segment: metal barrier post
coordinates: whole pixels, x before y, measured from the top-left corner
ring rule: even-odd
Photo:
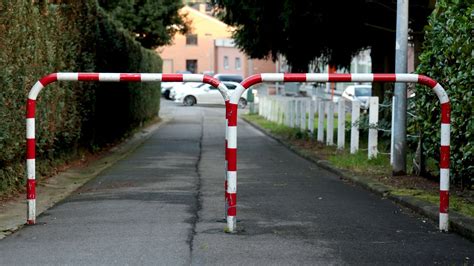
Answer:
[[[425,85],[431,88],[437,96],[441,105],[441,136],[440,159],[440,195],[439,228],[442,231],[448,231],[449,223],[448,215],[449,199],[449,176],[450,154],[450,101],[443,87],[434,80],[423,75],[413,74],[337,74],[300,73],[302,74],[289,73],[285,74],[281,73],[264,73],[250,76],[241,82],[241,86],[234,91],[231,96],[231,102],[236,104],[241,94],[252,85],[263,82],[392,82],[417,83]]]
[[[196,74],[169,74],[147,73],[54,73],[44,77],[35,83],[28,95],[26,107],[26,144],[27,192],[27,224],[36,224],[36,154],[35,150],[36,146],[35,129],[36,100],[42,89],[48,85],[57,81],[74,81],[117,82],[199,82],[206,83],[218,88],[226,103],[230,100],[228,90],[225,85],[215,78],[206,75]]]

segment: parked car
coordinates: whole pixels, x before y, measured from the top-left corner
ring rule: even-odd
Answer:
[[[165,96],[165,99],[172,100],[171,93],[171,91],[175,86],[183,84],[183,82],[161,82],[161,93],[164,98]],[[182,74],[191,74],[191,72],[189,71],[178,71],[175,73]]]
[[[372,95],[372,86],[370,85],[351,85],[346,88],[343,92],[341,96],[343,98],[351,102],[354,101],[359,101],[360,103],[361,109],[366,110],[368,109],[369,105],[369,99]]]
[[[202,85],[204,83],[200,82],[182,82],[184,83],[179,83],[174,86],[171,88],[169,96],[171,100],[175,100],[176,99],[176,95],[181,93],[184,91],[189,91],[190,89],[198,87]]]
[[[175,102],[182,103],[186,106],[192,106],[196,104],[225,104],[224,100],[221,94],[218,89],[209,84],[201,84],[197,87],[185,86],[181,86],[176,92],[175,98]],[[240,99],[238,104],[240,108],[245,108],[247,105],[247,93],[244,93]],[[230,91],[235,90],[239,83],[229,81],[224,81],[224,83]]]
[[[243,78],[242,75],[238,74],[215,74],[214,77],[215,78],[221,81],[230,81],[239,83],[242,82]]]

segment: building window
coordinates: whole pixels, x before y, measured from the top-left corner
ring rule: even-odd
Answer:
[[[229,60],[228,56],[224,56],[224,60],[223,63],[224,69],[229,69]]]
[[[235,68],[236,70],[240,70],[241,68],[241,61],[240,57],[236,57],[235,60]]]
[[[197,34],[189,34],[187,35],[186,36],[186,45],[197,45],[198,43],[198,39]]]
[[[192,73],[196,73],[197,71],[197,63],[198,61],[194,59],[190,60],[186,60],[186,70],[191,72]]]

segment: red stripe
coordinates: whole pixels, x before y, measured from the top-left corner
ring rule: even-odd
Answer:
[[[228,100],[226,101],[225,102],[225,110],[226,108],[225,118],[227,119],[229,118],[230,110],[230,101]]]
[[[440,191],[440,213],[448,213],[449,205],[449,191]]]
[[[35,159],[35,139],[27,139],[27,143],[26,159]]]
[[[35,118],[35,108],[36,102],[35,100],[27,99],[26,111],[26,118]]]
[[[99,73],[78,73],[78,81],[99,81]]]
[[[46,76],[41,79],[40,78],[40,83],[44,86],[46,86],[51,83],[57,81],[57,74],[55,73],[51,74],[50,74]]]
[[[328,81],[331,82],[350,82],[352,81],[352,77],[351,74],[328,74]]]
[[[418,79],[418,83],[426,85],[432,88],[434,88],[437,84],[438,83],[434,80],[428,77],[423,75],[419,75]]]
[[[35,187],[36,189],[36,184],[34,179],[28,179],[27,182],[27,199],[31,200],[32,199],[36,199],[36,194]]]
[[[182,82],[183,80],[183,74],[163,74],[162,77],[162,81],[165,82]]]
[[[237,171],[237,149],[227,148],[227,164],[228,162],[227,169],[229,171]]]
[[[141,80],[141,74],[128,74],[124,73],[126,74],[120,74],[120,81],[131,82],[140,82]]]
[[[441,104],[441,123],[448,124],[450,124],[450,114],[451,110],[450,105],[451,107],[450,102],[445,103]]]
[[[286,73],[288,74],[284,74],[284,81],[287,82],[306,82],[306,74],[298,73]]]
[[[236,216],[236,206],[237,194],[235,193],[229,193],[228,196],[227,200],[228,204],[227,215],[230,216]]]
[[[260,74],[256,74],[249,77],[242,81],[241,84],[246,89],[255,84],[260,83],[262,82],[262,78]]]
[[[395,82],[396,80],[396,74],[374,74],[374,82]]]
[[[206,75],[204,75],[203,82],[211,85],[216,88],[219,86],[220,82],[220,81],[210,76]]]
[[[449,169],[450,161],[450,146],[441,146],[440,149],[440,164],[439,162],[440,168],[445,169]]]
[[[226,111],[226,116],[228,120],[228,126],[237,126],[237,113],[238,105],[236,104],[229,103],[229,106]]]
[[[34,220],[27,220],[27,224],[30,225],[34,225],[35,224]]]

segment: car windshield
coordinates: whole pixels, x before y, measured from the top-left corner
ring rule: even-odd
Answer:
[[[371,87],[357,87],[355,90],[355,95],[358,96],[371,96]]]

